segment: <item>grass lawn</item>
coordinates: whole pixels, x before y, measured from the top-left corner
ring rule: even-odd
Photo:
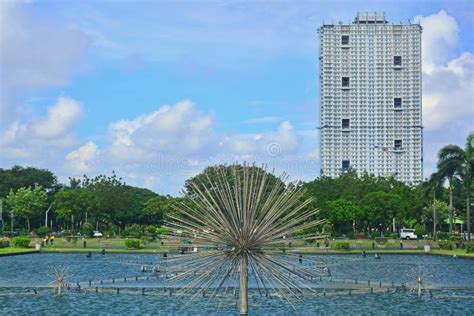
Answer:
[[[98,249],[100,250],[104,249],[112,251],[113,250],[128,250],[125,246],[125,238],[92,238],[82,239],[78,238],[75,242],[73,241],[69,241],[64,238],[56,238],[53,246],[49,245],[45,245],[42,249],[47,251],[50,249],[66,249],[78,251],[90,251],[94,249]],[[141,249],[144,250],[156,251],[165,248],[161,244],[159,240],[150,242],[148,241],[141,240]],[[86,243],[86,247],[84,247],[84,240]],[[171,243],[165,242],[165,246],[166,245]]]
[[[172,249],[177,249],[183,246],[178,240],[164,240],[164,245],[162,245],[160,240],[153,241],[141,240],[141,249],[129,249],[125,247],[125,238],[96,238],[78,239],[74,242],[69,241],[64,238],[57,238],[54,242],[54,246],[49,245],[42,247],[42,252],[61,252],[68,253],[101,252],[103,248],[110,253],[157,253],[168,252]],[[330,248],[327,252],[321,247],[323,242],[319,241],[319,249],[316,242],[312,244],[306,244],[302,242],[297,242],[293,243],[291,248],[286,249],[287,254],[296,252],[306,254],[314,253],[315,254],[359,254],[364,251],[369,254],[377,253],[382,254],[386,253],[409,254],[425,254],[423,247],[426,241],[403,241],[403,249],[400,249],[400,240],[389,240],[385,243],[381,244],[375,244],[375,249],[372,248],[374,240],[330,240]],[[465,257],[474,258],[474,253],[467,254],[464,249],[444,250],[432,248],[431,254],[449,256],[457,255]],[[0,248],[0,255],[5,254],[28,252],[34,252],[35,248],[22,248],[9,247],[5,248]],[[338,242],[349,242],[351,250],[336,250],[334,245]],[[41,241],[40,239],[32,240],[31,245]],[[280,246],[289,246],[286,242]],[[84,240],[88,244],[84,247]],[[282,250],[275,250],[276,253]]]
[[[432,250],[432,253],[437,254],[451,256],[455,255],[467,257],[474,258],[474,253],[465,253],[467,252],[463,249],[459,249],[447,250],[434,249],[436,250]]]
[[[3,254],[20,253],[29,252],[33,252],[37,251],[33,248],[24,248],[10,247],[6,247],[4,248],[0,248],[0,256]]]
[[[42,252],[50,252],[55,253],[53,252],[70,253],[85,253],[89,252],[100,253],[102,250],[102,248],[74,248],[70,247],[66,248],[52,247],[46,247],[42,248]],[[167,252],[167,249],[151,249],[147,248],[133,249],[129,249],[124,247],[122,248],[110,248],[106,249],[106,253],[158,253]]]

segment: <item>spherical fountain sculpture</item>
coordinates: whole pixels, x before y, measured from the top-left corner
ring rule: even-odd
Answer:
[[[303,293],[302,289],[306,287],[305,281],[315,278],[320,271],[315,267],[308,267],[291,258],[293,253],[287,252],[286,245],[318,236],[303,233],[308,229],[323,222],[315,219],[318,211],[309,208],[310,200],[304,198],[304,190],[296,183],[284,184],[288,176],[284,174],[275,181],[275,177],[262,168],[245,164],[213,167],[214,172],[192,183],[192,192],[186,192],[186,201],[175,206],[175,212],[170,216],[166,226],[170,231],[179,232],[186,238],[193,237],[193,241],[198,245],[217,245],[216,249],[177,256],[171,256],[163,260],[168,266],[167,271],[173,276],[170,281],[183,283],[180,294],[193,293],[190,301],[206,293],[211,296],[216,296],[219,291],[225,288],[229,280],[238,279],[240,315],[248,315],[248,294],[250,273],[259,290],[269,291],[279,298],[287,301],[293,306],[294,299],[299,300]]]

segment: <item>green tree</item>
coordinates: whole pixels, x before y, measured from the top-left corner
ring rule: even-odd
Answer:
[[[474,146],[473,142],[474,138],[474,132],[472,132],[467,136],[466,144],[464,149],[456,145],[448,145],[439,150],[437,167],[439,171],[438,173],[445,176],[450,175],[462,182],[466,195],[466,216],[468,237],[470,240],[471,226],[471,217],[470,213],[471,209],[471,201],[474,172]]]
[[[438,170],[437,172],[433,174],[434,178],[438,183],[439,186],[442,186],[447,180],[448,184],[448,189],[449,197],[448,195],[449,203],[449,232],[453,233],[453,220],[454,198],[453,194],[454,186],[459,183],[458,179],[455,177],[456,173],[456,164],[447,164],[443,166],[443,168]]]
[[[103,225],[107,225],[114,224],[122,229],[132,224],[152,224],[151,219],[143,215],[143,210],[145,202],[158,195],[147,189],[139,188],[127,185],[113,171],[111,176],[102,175],[92,178],[85,176],[81,179],[70,178],[71,186],[80,191],[86,203],[81,206],[81,212],[88,215],[87,220]]]
[[[144,207],[143,209],[142,216],[147,218],[147,219],[151,224],[161,226],[163,222],[164,215],[170,210],[170,205],[172,202],[172,198],[168,196],[157,196],[148,200],[144,203]]]
[[[320,209],[320,217],[325,218],[329,217],[327,206],[329,202],[341,199],[349,201],[358,206],[363,210],[359,220],[359,224],[369,225],[373,219],[370,218],[371,213],[364,209],[361,200],[370,193],[377,192],[383,192],[393,194],[399,196],[400,200],[395,210],[392,211],[391,216],[388,220],[392,221],[394,216],[400,225],[414,218],[421,221],[422,210],[426,200],[423,195],[425,191],[422,186],[410,186],[398,181],[393,177],[379,177],[365,173],[360,176],[352,170],[336,178],[322,177],[314,180],[303,185],[306,190],[307,197],[313,197],[310,207]]]
[[[184,190],[187,194],[194,194],[198,190],[203,190],[205,187],[212,191],[214,189],[208,184],[211,182],[216,183],[218,173],[222,173],[226,174],[227,179],[232,186],[235,178],[234,171],[242,173],[244,169],[242,166],[237,166],[237,168],[233,168],[232,166],[224,165],[216,165],[214,166],[210,166],[205,168],[203,172],[185,181]],[[277,188],[281,193],[285,187],[284,182],[278,177],[268,172],[265,172],[264,175],[269,178],[267,180],[269,184],[266,188],[266,192],[263,193],[268,195],[273,188]],[[253,169],[262,169],[256,166],[252,166],[249,171],[251,174]]]
[[[330,223],[334,225],[335,230],[343,233],[347,233],[351,229],[353,222],[358,221],[362,215],[362,211],[359,206],[350,201],[343,199],[339,199],[332,201],[327,202],[328,214],[327,218]]]
[[[47,195],[41,186],[35,186],[37,187],[20,188],[15,193],[12,189],[7,197],[7,202],[13,213],[26,219],[28,232],[31,230],[30,220],[35,216],[41,214],[46,205],[47,199]]]
[[[362,198],[359,204],[364,212],[364,216],[369,226],[373,228],[378,226],[382,230],[389,226],[393,218],[399,218],[404,217],[402,210],[403,210],[402,201],[401,197],[397,194],[382,192],[373,192],[369,193]]]
[[[53,205],[53,209],[57,220],[63,222],[71,222],[71,230],[76,231],[76,226],[78,222],[82,221],[86,222],[86,214],[88,207],[89,203],[93,201],[86,197],[83,189],[64,189],[54,194]]]
[[[447,203],[443,201],[437,200],[435,199],[432,204],[432,205],[425,206],[423,209],[423,216],[425,221],[429,221],[433,223],[433,228],[434,226],[433,232],[434,236],[436,233],[436,228],[441,224],[439,223],[443,223],[445,218],[449,216],[449,207]]]
[[[10,169],[4,169],[0,168],[0,197],[6,197],[12,189],[15,192],[21,188],[40,186],[47,191],[55,191],[58,187],[57,178],[50,170],[31,167],[14,166]]]

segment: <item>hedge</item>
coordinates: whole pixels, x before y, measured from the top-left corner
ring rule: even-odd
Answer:
[[[132,248],[139,249],[140,247],[140,240],[138,239],[126,239],[124,242],[126,247],[128,248]]]
[[[0,248],[10,247],[9,246],[9,240],[7,239],[0,239]]]
[[[336,242],[335,245],[335,249],[340,250],[349,250],[350,248],[350,246],[349,242]]]
[[[453,248],[453,244],[449,241],[439,241],[438,244],[439,248],[445,250],[452,250]]]
[[[28,248],[30,243],[31,239],[27,237],[16,237],[12,239],[12,243],[14,247],[24,248]]]
[[[474,253],[474,241],[473,243],[472,241],[468,243],[466,247],[466,253]]]

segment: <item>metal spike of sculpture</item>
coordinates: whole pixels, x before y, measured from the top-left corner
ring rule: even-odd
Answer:
[[[68,273],[66,268],[60,267],[58,268],[54,267],[54,274],[55,280],[50,284],[52,284],[54,288],[55,294],[57,297],[60,297],[66,288],[67,286],[66,278],[68,277]]]
[[[308,210],[310,200],[304,200],[304,191],[296,183],[284,184],[287,179],[286,173],[277,178],[260,168],[245,164],[239,165],[213,167],[214,175],[204,173],[204,177],[191,183],[193,192],[187,192],[187,202],[175,206],[175,211],[165,226],[171,231],[179,231],[184,238],[193,237],[194,243],[201,245],[218,245],[217,249],[165,258],[162,263],[173,277],[169,281],[181,282],[182,286],[176,294],[187,294],[191,296],[190,302],[204,294],[208,297],[216,297],[219,291],[227,292],[230,283],[233,279],[239,288],[240,315],[248,314],[248,298],[249,276],[253,277],[258,292],[285,300],[294,307],[293,300],[300,300],[305,288],[311,290],[306,282],[323,273],[318,267],[302,265],[300,259],[295,260],[290,252],[286,253],[284,244],[317,237],[317,235],[301,235],[302,231],[323,222],[314,219],[318,210]]]

